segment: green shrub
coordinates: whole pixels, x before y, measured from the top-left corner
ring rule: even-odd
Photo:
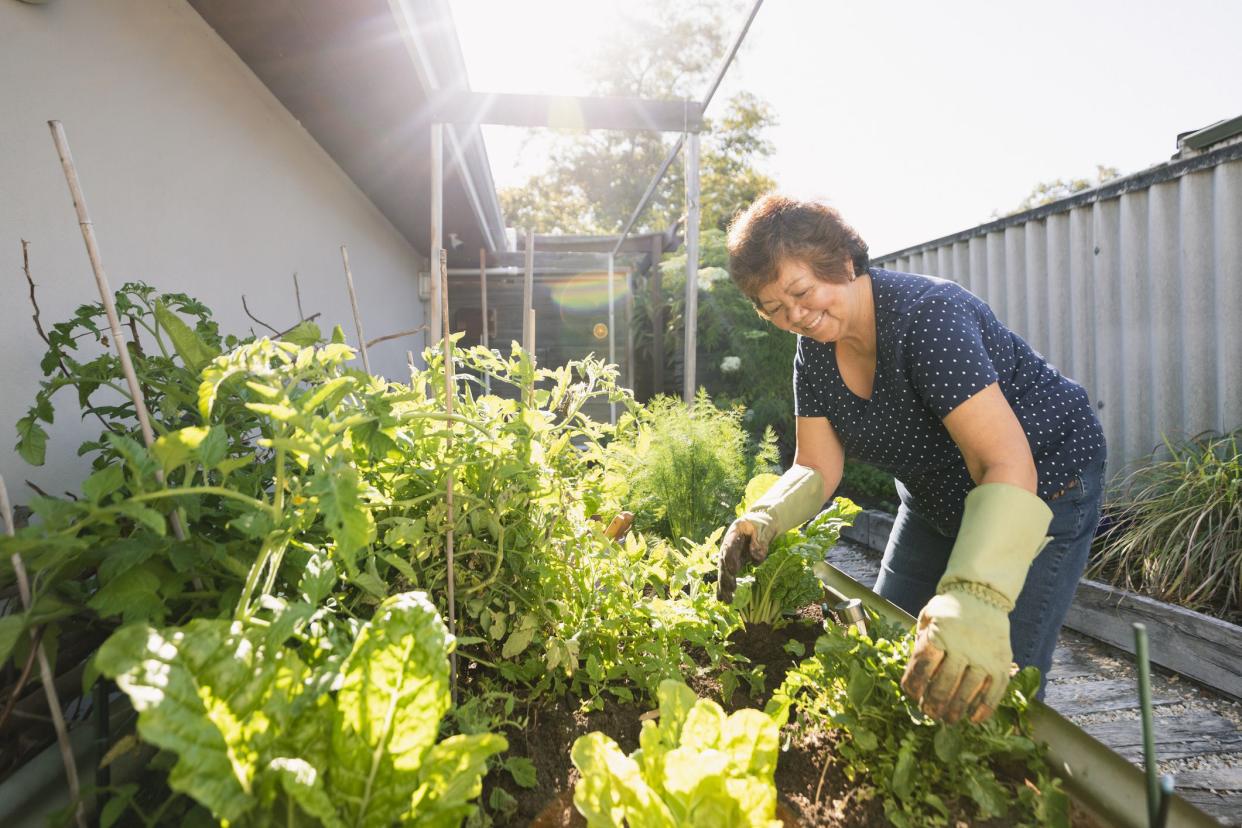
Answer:
[[[843,476],[837,494],[857,501],[865,507],[882,509],[895,514],[897,497],[893,475],[861,461],[847,460],[844,465]]]
[[[1240,429],[1228,434],[1208,433],[1177,443],[1165,442],[1165,450],[1131,473],[1121,484],[1121,496],[1107,505],[1087,575],[1164,601],[1236,621],[1242,618],[1242,454],[1239,450]]]

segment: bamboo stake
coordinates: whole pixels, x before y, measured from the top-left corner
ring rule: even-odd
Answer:
[[[341,251],[346,275],[348,291],[364,369],[367,374],[371,374],[365,337],[357,301],[355,289],[346,246],[342,244]]]
[[[59,699],[55,687],[55,677],[42,641],[31,630],[32,643],[36,648],[42,686],[48,701],[49,709],[65,769],[71,797],[75,804],[75,820],[79,828],[87,828],[84,805],[80,798],[80,789],[76,763]],[[21,555],[15,551],[11,559],[23,609],[29,611],[32,604],[32,595],[29,581]],[[11,538],[15,533],[10,502],[4,480],[0,476],[0,516],[3,520],[5,534]]]
[[[444,364],[445,384],[445,413],[451,418],[453,413],[453,402],[455,386],[453,368],[453,353],[449,320],[447,260],[447,252],[442,247],[440,251],[439,268],[441,319],[443,334],[442,356]],[[447,518],[446,547],[448,615],[448,627],[451,635],[455,635],[455,587],[453,475],[451,468],[446,474],[446,506]],[[455,649],[450,660],[452,699],[455,705],[457,700],[457,658]],[[446,454],[451,453],[452,433],[451,426],[446,432]]]
[[[137,379],[122,332],[112,292],[110,288],[74,163],[61,122],[54,120],[48,122],[62,165],[74,204],[95,279],[108,320],[113,342],[119,358],[136,411],[145,445],[150,449],[155,439],[142,389]],[[175,508],[168,516],[177,541],[185,541],[185,536],[178,512]],[[164,482],[163,469],[157,469],[155,473],[160,484]]]
[[[480,286],[481,312],[482,322],[480,343],[484,349],[489,349],[489,331],[486,248],[480,248]],[[485,373],[483,378],[485,394],[490,394],[490,373]]]

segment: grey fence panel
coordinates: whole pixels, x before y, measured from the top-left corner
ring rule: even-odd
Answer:
[[[1215,241],[1218,346],[1216,355],[1217,371],[1217,384],[1219,391],[1217,421],[1227,427],[1242,425],[1238,420],[1242,414],[1242,164],[1229,164],[1216,167],[1214,172],[1216,193],[1214,223],[1216,228]]]
[[[876,259],[877,265],[951,278],[987,301],[1000,318],[1067,374],[1087,387],[1110,442],[1109,474],[1120,475],[1160,446],[1164,439],[1179,439],[1208,430],[1225,431],[1242,427],[1242,160],[1236,151],[1214,164],[1183,165],[1165,176],[1157,167],[1142,185],[1120,187],[1105,196],[1072,198],[1025,216],[1003,220]]]

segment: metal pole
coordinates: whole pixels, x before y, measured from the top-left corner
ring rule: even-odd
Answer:
[[[687,261],[686,266],[684,375],[683,399],[688,404],[693,403],[696,387],[697,307],[700,203],[699,172],[699,133],[689,133],[687,146],[685,178],[686,185],[687,219],[685,238]]]
[[[658,185],[676,157],[686,139],[686,134],[682,132],[669,152],[658,171],[652,179],[635,209],[631,214],[619,237],[612,251],[614,255],[619,251],[636,221],[654,194]]]
[[[533,358],[534,346],[533,299],[534,251],[534,229],[527,229],[525,241],[525,265],[522,300],[523,328],[523,347]]]
[[[480,291],[482,324],[480,342],[484,349],[489,349],[489,329],[488,306],[486,248],[480,248]],[[490,374],[485,372],[483,377],[485,393],[490,394]]]
[[[741,45],[750,27],[762,4],[763,0],[756,0],[744,25],[739,33],[726,57],[722,63],[713,83],[703,101],[702,110],[706,110],[722,81],[725,74]]]
[[[663,249],[663,237],[657,234],[652,237],[652,266],[649,278],[649,299],[652,329],[652,395],[664,394],[664,299],[662,285],[662,271],[660,265]]]
[[[680,149],[686,137],[684,132],[678,139],[650,183],[646,191],[624,227],[612,252],[617,254],[637,219],[641,214]],[[746,21],[721,65],[713,82],[699,109],[701,114],[705,112],[720,85],[727,70],[731,64],[762,4],[763,0],[756,0]]]
[[[427,346],[434,342],[442,328],[441,315],[441,280],[438,271],[443,241],[443,124],[435,123],[431,125],[430,147],[431,169],[429,263],[431,319],[427,335]]]
[[[608,257],[608,361],[610,365],[616,365],[615,342],[615,297],[614,274],[614,255],[610,253]],[[615,401],[610,401],[610,424],[616,424],[616,405]]]
[[[369,362],[366,341],[363,330],[362,322],[357,302],[355,289],[346,246],[342,245],[340,249],[342,254],[343,262],[347,279],[347,287],[356,328],[364,370],[369,376],[371,373]]]

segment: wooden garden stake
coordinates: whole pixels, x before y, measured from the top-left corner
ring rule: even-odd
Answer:
[[[486,248],[480,248],[480,293],[482,326],[481,324],[480,343],[484,349],[489,349],[489,330],[488,307],[487,272]],[[484,372],[484,392],[490,395],[490,373]]]
[[[81,800],[76,764],[55,685],[55,677],[42,642],[31,630],[32,642],[36,649],[42,685],[47,699],[52,720],[65,769],[71,797],[75,804],[75,820],[79,828],[86,828],[85,810]],[[29,611],[32,604],[32,593],[22,557],[14,552],[11,559],[24,611]],[[15,533],[10,502],[4,480],[0,476],[0,515],[3,519],[5,535],[12,537]]]
[[[441,321],[443,333],[442,353],[445,379],[445,410],[450,419],[453,413],[454,382],[453,358],[448,300],[448,283],[447,250],[440,249],[439,271],[441,310]],[[455,635],[455,589],[453,476],[451,468],[446,475],[446,509],[447,517],[446,550],[448,614],[448,626],[450,634]],[[457,698],[457,659],[455,649],[450,660],[452,696],[455,705]],[[452,447],[451,421],[448,425],[446,455]]]
[[[137,414],[145,445],[150,449],[155,439],[142,389],[137,379],[121,328],[113,297],[102,262],[84,197],[62,124],[58,121],[53,120],[48,122],[62,165],[74,204],[96,282],[108,320],[113,342],[117,352]],[[169,515],[169,520],[178,541],[183,541],[185,537],[178,511],[174,509]],[[155,474],[160,483],[164,482],[163,469],[157,469]]]
[[[347,282],[348,291],[358,339],[364,369],[369,376],[371,372],[367,350],[367,345],[364,334],[348,257],[347,247],[343,244],[340,249],[342,254]]]

